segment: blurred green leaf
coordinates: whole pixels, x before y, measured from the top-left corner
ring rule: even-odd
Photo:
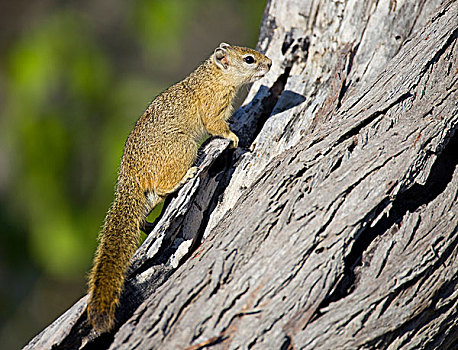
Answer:
[[[93,40],[93,36],[85,35],[86,29],[84,21],[73,14],[59,13],[50,18],[47,22],[15,45],[11,50],[6,72],[9,86],[7,127],[9,131],[11,148],[17,150],[18,158],[13,165],[16,176],[12,182],[13,205],[21,208],[31,233],[29,244],[33,255],[40,266],[50,274],[69,275],[80,274],[87,269],[88,254],[94,247],[96,231],[103,216],[94,215],[90,212],[92,196],[83,201],[88,207],[77,206],[78,195],[70,189],[82,187],[77,185],[87,162],[96,163],[94,148],[98,144],[97,135],[101,132],[104,116],[108,114],[104,106],[111,104],[105,99],[110,86],[112,70],[110,62]],[[90,236],[82,232],[76,220],[70,220],[70,213],[85,211],[95,234]],[[74,166],[75,154],[85,153],[78,167]],[[93,179],[89,187],[96,190],[97,180]],[[84,135],[94,136],[81,145]]]
[[[183,54],[183,39],[187,21],[191,18],[196,7],[197,0],[137,0],[135,11],[133,18],[133,23],[139,38],[149,54],[154,56],[156,60],[159,60],[159,65],[167,61],[169,65],[178,62],[180,55]]]

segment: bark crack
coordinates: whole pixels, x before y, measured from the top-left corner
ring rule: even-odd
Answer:
[[[244,289],[235,295],[232,299],[229,305],[223,308],[218,316],[218,317],[215,323],[215,327],[216,327],[223,317],[236,303],[240,298],[248,292],[249,288],[248,284]],[[229,325],[223,329],[223,331],[229,327],[230,323],[229,324]]]
[[[325,309],[332,302],[345,298],[354,290],[356,278],[355,273],[355,268],[361,265],[362,258],[364,253],[376,237],[383,235],[387,232],[394,226],[400,224],[407,212],[413,213],[422,206],[431,202],[444,191],[452,179],[455,168],[458,163],[458,154],[455,149],[458,149],[458,135],[454,135],[450,140],[436,160],[431,168],[430,173],[424,185],[414,184],[408,189],[401,193],[391,202],[392,206],[388,213],[383,215],[372,228],[371,225],[373,219],[381,215],[390,202],[387,198],[383,201],[370,213],[366,217],[363,221],[367,224],[357,233],[357,237],[349,253],[344,259],[344,276],[337,285],[333,292],[325,298],[317,310]]]
[[[412,96],[411,92],[406,92],[400,96],[386,107],[381,110],[376,111],[358,123],[353,127],[342,135],[334,144],[339,144],[352,137],[360,133],[361,130],[367,126],[377,118],[382,115],[386,114],[391,108],[401,103]]]
[[[169,333],[172,328],[173,324],[177,322],[183,312],[202,291],[204,289],[208,286],[210,282],[208,281],[204,283],[199,287],[193,290],[192,294],[187,298],[183,304],[176,313],[173,314],[172,317],[167,320],[165,325],[163,327],[163,333],[166,338],[169,334]]]
[[[458,275],[449,282],[445,284],[438,290],[434,293],[429,304],[416,316],[404,323],[402,327],[399,327],[394,331],[387,332],[374,339],[373,344],[382,344],[387,345],[392,342],[394,338],[400,338],[407,333],[415,333],[419,331],[417,324],[428,324],[434,319],[439,317],[444,313],[440,310],[448,311],[454,309],[447,304],[454,302],[445,303],[441,305],[441,301],[445,299],[453,293],[458,282]],[[458,238],[456,234],[458,231],[458,226],[453,232],[452,236],[456,236],[454,244],[450,244],[448,248],[434,264],[419,275],[403,284],[399,285],[390,295],[387,301],[386,301],[380,314],[384,313],[394,299],[401,293],[406,290],[407,286],[412,285],[419,280],[428,278],[432,271],[438,269],[452,255],[458,244]],[[448,341],[455,342],[458,340],[458,333],[452,331]],[[433,339],[429,342],[436,345],[432,348],[436,348],[444,344],[438,339]],[[454,329],[458,328],[456,321],[456,315],[454,316],[452,311],[451,320],[455,322]],[[443,342],[447,336],[444,335]],[[425,322],[424,318],[428,319]]]

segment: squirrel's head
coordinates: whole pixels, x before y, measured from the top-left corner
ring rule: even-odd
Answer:
[[[218,69],[220,69],[223,74],[228,74],[236,85],[240,85],[253,82],[264,76],[269,71],[272,64],[271,59],[252,49],[243,47],[233,46],[226,43],[221,43],[218,48],[216,48],[212,57],[213,61]]]

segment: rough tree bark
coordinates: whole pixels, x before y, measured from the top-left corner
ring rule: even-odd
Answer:
[[[233,127],[245,148],[229,152],[226,140],[214,139],[203,148],[199,173],[171,199],[156,226],[135,255],[121,303],[116,330],[111,334],[97,337],[86,324],[86,296],[29,343],[25,349],[53,348],[168,349],[367,349],[447,349],[458,348],[458,259],[458,167],[458,105],[457,94],[458,82],[458,2],[383,0],[374,1],[268,0],[260,31],[259,48],[274,60],[274,67],[266,78],[252,86],[245,106],[236,111]]]

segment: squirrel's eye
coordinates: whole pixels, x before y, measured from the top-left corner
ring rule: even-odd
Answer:
[[[251,64],[255,62],[254,57],[250,55],[245,57],[244,56],[244,61],[249,64]]]

